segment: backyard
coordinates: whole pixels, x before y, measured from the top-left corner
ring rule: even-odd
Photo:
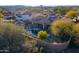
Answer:
[[[36,7],[21,7],[23,6],[15,8],[17,6],[10,8],[12,6],[7,7],[6,5],[6,9],[3,5],[0,9],[0,52],[3,53],[79,53],[79,6],[67,6],[61,7],[63,6],[49,7],[45,6],[40,7],[42,6]]]

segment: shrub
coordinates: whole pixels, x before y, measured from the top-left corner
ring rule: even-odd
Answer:
[[[5,48],[9,49],[10,52],[18,52],[21,48],[21,46],[23,42],[24,37],[23,33],[25,33],[25,29],[24,31],[23,27],[10,23],[4,23],[0,25],[0,41],[3,41],[1,42],[0,43],[0,48],[3,48],[3,46],[5,50]],[[4,43],[5,42],[7,43]],[[4,47],[5,46],[7,47]]]
[[[31,39],[27,37],[26,37],[24,42],[23,51],[24,52],[33,53],[38,52],[38,47],[35,45],[37,44],[36,40]]]
[[[63,41],[65,41],[71,37],[73,33],[72,32],[72,28],[73,24],[71,20],[69,19],[62,19],[54,21],[51,25],[51,30],[54,36],[58,37],[59,38]]]
[[[47,37],[47,32],[45,31],[39,31],[37,35],[38,38],[42,39],[46,39]]]

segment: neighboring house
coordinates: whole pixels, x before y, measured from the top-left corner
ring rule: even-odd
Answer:
[[[7,11],[3,12],[4,15],[4,19],[10,20],[11,19],[15,19],[15,18],[14,14],[9,11]]]
[[[29,20],[30,16],[26,14],[27,15],[21,15],[19,14],[15,16],[15,20],[18,21],[22,21]]]
[[[13,18],[14,20],[14,17],[17,17],[19,19],[22,19],[19,17],[16,16],[18,15],[16,14],[20,15],[21,15],[22,15],[22,17],[24,18],[25,16],[27,19],[28,16],[27,15],[23,15],[21,14],[25,13],[27,10],[28,9],[23,9],[19,8],[21,9],[17,8],[4,8],[3,12],[5,20],[6,19],[12,19]]]
[[[49,16],[48,19],[49,21],[53,22],[53,21],[58,19],[59,17],[55,15],[51,16]]]
[[[56,15],[56,11],[52,10],[49,10],[50,15],[53,15],[51,16]]]

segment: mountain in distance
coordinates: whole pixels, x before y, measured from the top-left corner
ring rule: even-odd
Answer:
[[[32,6],[28,6],[20,5],[2,5],[4,6],[0,6],[0,8],[23,8],[30,7]]]
[[[32,7],[37,8],[48,8],[48,7],[52,8],[65,7],[79,7],[78,5],[65,5],[61,6],[63,5],[53,6],[46,6],[42,5],[36,6],[31,6],[19,5],[2,5],[4,6],[0,6],[0,8],[27,8],[31,7],[32,9]]]

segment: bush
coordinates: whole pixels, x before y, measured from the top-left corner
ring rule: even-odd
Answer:
[[[36,40],[31,39],[27,37],[26,37],[24,42],[23,51],[23,52],[32,53],[38,52],[38,47],[36,46],[37,44]]]
[[[47,37],[47,32],[45,31],[39,31],[37,35],[38,38],[42,39],[46,39]]]
[[[51,30],[54,36],[58,37],[59,38],[63,41],[65,41],[69,39],[72,35],[73,33],[72,32],[72,28],[73,24],[71,20],[69,19],[62,19],[54,21],[51,25]]]
[[[0,49],[4,49],[2,48],[6,49],[6,48],[11,52],[18,52],[21,48],[21,46],[23,42],[24,37],[23,33],[25,33],[25,31],[23,27],[10,23],[4,23],[0,25]]]

